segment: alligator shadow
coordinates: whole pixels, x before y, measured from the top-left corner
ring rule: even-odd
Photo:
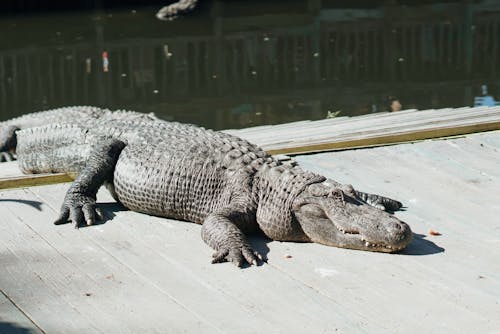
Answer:
[[[5,334],[30,334],[35,333],[35,331],[29,328],[25,328],[17,325],[17,324],[0,321],[0,333]]]
[[[28,200],[18,199],[2,198],[1,197],[0,202],[15,202],[25,204],[33,207],[39,211],[42,211],[41,206],[44,203],[37,201]]]
[[[430,255],[444,252],[445,249],[437,245],[432,241],[426,239],[426,235],[421,234],[413,233],[413,241],[403,250],[398,254],[405,255],[410,255],[417,256],[426,255]]]
[[[249,235],[248,240],[253,249],[259,253],[263,258],[263,261],[259,261],[258,266],[260,266],[267,262],[268,257],[267,256],[270,251],[269,247],[266,245],[269,243],[273,241],[273,240],[268,238],[262,233],[256,233],[256,234]],[[242,266],[245,268],[250,267],[249,263]]]
[[[102,225],[113,219],[116,215],[115,213],[118,212],[125,211],[129,211],[129,209],[124,206],[120,203],[116,202],[100,202],[97,204],[97,208],[100,209],[103,215],[102,219],[96,219],[95,223],[92,225],[84,225],[79,227],[80,229],[94,226],[98,225]]]

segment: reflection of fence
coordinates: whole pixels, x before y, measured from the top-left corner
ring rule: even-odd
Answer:
[[[121,105],[129,101],[167,101],[174,98],[223,96],[243,92],[271,91],[276,88],[297,88],[314,85],[319,86],[348,81],[430,81],[475,78],[498,78],[500,29],[500,18],[493,17],[477,17],[475,25],[471,26],[459,20],[431,23],[409,21],[387,25],[386,21],[378,20],[335,23],[316,21],[308,26],[284,30],[272,29],[269,33],[253,32],[222,34],[217,32],[214,36],[135,40],[102,43],[109,54],[110,71],[103,74],[100,52],[95,45],[73,45],[59,49],[53,48],[16,50],[0,53],[0,105],[3,110],[14,107],[21,109],[29,105],[42,105],[46,101],[55,101],[59,104],[92,103],[111,105],[117,100]]]
[[[493,19],[485,19],[475,25],[468,25],[462,22],[410,23],[397,23],[390,26],[374,23],[352,25],[328,29],[322,33],[326,35],[322,38],[324,50],[328,59],[322,64],[327,77],[336,77],[355,80],[369,79],[396,80],[446,80],[464,78],[494,78],[498,75],[500,39],[500,17]],[[328,61],[336,57],[339,61]]]

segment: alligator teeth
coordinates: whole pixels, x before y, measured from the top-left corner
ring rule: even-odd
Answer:
[[[385,245],[372,243],[368,242],[369,241],[362,240],[365,241],[365,245],[366,247],[379,248],[385,248],[392,249],[393,247],[389,245]]]

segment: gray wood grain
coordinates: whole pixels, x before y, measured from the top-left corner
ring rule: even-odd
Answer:
[[[0,291],[0,333],[5,334],[29,334],[36,334],[43,333],[39,329],[18,307],[3,291]]]
[[[269,257],[269,264],[240,270],[229,264],[210,265],[212,251],[201,241],[199,225],[130,212],[115,204],[107,191],[103,189],[98,193],[98,199],[107,216],[105,223],[76,230],[70,225],[52,226],[68,185],[64,184],[0,191],[0,288],[13,302],[0,297],[0,320],[37,332],[34,322],[46,333],[179,333],[336,333],[405,333],[410,332],[493,333],[500,328],[500,264],[497,259],[500,246],[500,132],[496,131],[457,138],[375,148],[326,153],[294,157],[302,166],[365,191],[384,194],[401,200],[407,208],[396,215],[409,223],[415,234],[414,242],[401,254],[383,254],[332,248],[316,244],[282,243],[254,237],[251,243]],[[0,177],[11,172],[8,165],[0,167]],[[429,236],[430,229],[441,232],[440,236]]]

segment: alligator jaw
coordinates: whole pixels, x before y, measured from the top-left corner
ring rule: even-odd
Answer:
[[[315,198],[311,197],[303,199],[300,204],[295,207],[294,212],[295,216],[305,233],[311,241],[330,246],[369,251],[393,253],[402,250],[412,241],[412,233],[409,226],[392,215],[379,209],[354,201],[345,195],[346,201],[329,198]]]
[[[327,219],[330,224],[337,230],[336,233],[340,235],[335,238],[337,240],[344,240],[344,248],[349,248],[369,251],[393,253],[404,249],[411,241],[413,235],[409,226],[392,215],[379,210],[372,219],[366,219],[363,227],[359,228],[353,227],[348,231],[333,220]]]

